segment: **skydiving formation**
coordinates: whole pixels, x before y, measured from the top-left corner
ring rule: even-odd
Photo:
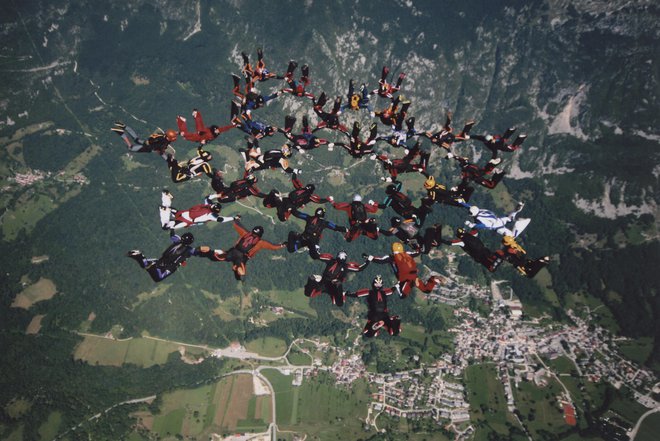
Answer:
[[[521,134],[511,141],[517,128],[511,126],[501,134],[470,135],[477,122],[469,118],[458,134],[452,129],[452,113],[446,110],[444,122],[423,130],[417,128],[413,102],[404,96],[406,72],[392,73],[387,65],[382,67],[377,88],[370,90],[366,83],[350,79],[347,90],[331,93],[313,88],[309,65],[303,64],[297,77],[298,61],[291,60],[280,74],[266,62],[263,51],[259,47],[255,65],[245,51],[241,52],[240,75],[233,74],[226,90],[233,95],[228,120],[207,126],[197,108],[192,111],[194,130],[183,115],[175,115],[177,129],[159,130],[142,140],[133,128],[119,121],[111,128],[121,139],[129,153],[155,152],[165,160],[172,183],[190,185],[207,179],[211,190],[198,200],[174,209],[171,191],[162,189],[159,210],[160,227],[169,233],[171,243],[158,258],[146,258],[137,248],[126,253],[158,283],[186,264],[189,258],[199,257],[216,262],[230,262],[235,279],[246,284],[247,264],[261,250],[286,250],[285,259],[310,259],[323,262],[325,269],[306,278],[293,271],[287,276],[297,278],[305,296],[312,298],[327,292],[333,304],[341,308],[347,299],[367,298],[367,322],[362,331],[364,338],[376,337],[382,328],[392,337],[401,333],[401,317],[389,313],[387,298],[396,292],[401,302],[418,290],[429,294],[446,280],[429,265],[419,265],[423,256],[442,254],[458,248],[488,272],[496,272],[505,261],[525,277],[532,278],[551,261],[548,256],[530,259],[520,241],[532,219],[518,217],[525,204],[521,202],[508,214],[482,207],[490,199],[479,196],[495,189],[505,176],[501,154],[520,150],[527,135]],[[343,162],[374,164],[369,183],[361,183],[350,202],[336,202],[332,196],[316,194],[320,176],[303,168],[296,156],[306,157],[321,148],[332,153],[335,146]],[[261,199],[262,210],[290,226],[287,238],[265,239],[262,225],[245,228],[239,215],[224,216],[226,207],[254,197]],[[234,128],[242,131],[247,142],[233,148],[243,159],[243,163],[212,164],[211,144]],[[284,125],[278,127],[258,118],[261,107],[276,105],[283,95],[310,110],[301,114],[299,129],[295,129],[298,115],[284,114]],[[212,223],[231,223],[239,238],[232,243],[226,226],[219,226],[218,247],[207,245],[193,247],[194,238],[191,233],[179,234],[180,229],[205,228]],[[390,265],[393,274],[387,283],[380,274],[369,282],[348,279],[350,273],[360,273],[371,263]],[[284,189],[256,187],[259,177],[276,173],[286,176]],[[173,147],[174,141],[191,142],[197,154],[188,160]],[[378,241],[387,241],[391,253],[381,256],[376,252],[354,250],[359,245],[374,249]],[[421,175],[422,185],[405,189],[399,178],[406,174]],[[334,254],[322,251],[332,240],[346,242],[346,250]],[[482,146],[492,154],[486,159],[471,159],[467,147],[481,154]],[[450,211],[463,219],[461,225],[441,219]],[[443,225],[455,231],[453,239],[442,238]],[[234,180],[224,181],[227,170],[241,170]],[[361,253],[364,259],[361,263],[348,258]],[[254,265],[268,265],[267,259],[260,258]],[[456,180],[446,176],[449,169]],[[426,222],[432,214],[436,220]],[[324,232],[333,237],[323,239]]]

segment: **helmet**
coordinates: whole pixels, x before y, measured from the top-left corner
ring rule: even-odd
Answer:
[[[186,245],[189,245],[193,243],[194,241],[194,236],[190,233],[186,233],[181,236],[181,242]]]
[[[203,160],[208,161],[212,159],[212,156],[210,152],[203,150],[201,150],[199,154],[200,154],[200,156]]]
[[[256,98],[256,103],[259,105],[263,105],[265,102],[264,97],[260,95]],[[254,89],[251,90],[256,93],[256,90]]]
[[[423,183],[425,189],[432,189],[435,185],[435,180],[433,176],[430,176],[425,180],[424,185]]]
[[[214,213],[218,213],[220,212],[222,207],[221,204],[216,202],[211,205],[211,209]]]
[[[402,222],[402,220],[400,218],[396,217],[392,217],[390,221],[392,227],[395,227],[401,224]]]
[[[402,243],[398,242],[396,242],[392,244],[392,251],[394,254],[401,253],[404,251],[404,247]]]
[[[165,131],[165,136],[168,141],[172,142],[176,140],[177,138],[177,133],[173,129],[169,129]]]
[[[257,181],[257,180],[256,176],[252,174],[249,174],[244,178],[248,181],[253,183]]]
[[[309,184],[305,186],[305,189],[308,191],[312,192],[316,189],[315,188],[314,184]]]
[[[287,157],[291,156],[292,152],[290,147],[288,144],[284,144],[281,149],[283,156]]]
[[[264,230],[262,226],[257,226],[252,229],[252,233],[256,234],[257,236],[262,237]]]
[[[381,276],[382,275],[377,275],[373,280],[373,287],[377,288],[381,288],[383,285],[383,280]]]
[[[511,236],[505,235],[504,234],[502,241],[503,244],[507,246],[510,246],[516,244],[515,238]]]
[[[326,212],[327,211],[323,208],[317,208],[315,211],[315,216],[322,217],[324,217]]]
[[[476,206],[474,205],[469,208],[469,212],[471,216],[475,216],[479,213],[480,209]]]
[[[486,135],[485,139],[488,143],[489,142],[493,140],[493,136],[489,134],[490,135]]]
[[[456,231],[456,236],[460,238],[461,238],[466,234],[465,229],[461,228],[457,228]]]
[[[220,127],[216,125],[211,125],[209,128],[212,134],[213,133],[214,135],[218,135],[222,132],[220,132]]]
[[[386,192],[387,194],[391,194],[396,192],[396,185],[392,184],[391,184],[386,187]]]
[[[341,261],[345,261],[347,259],[347,255],[345,251],[340,251],[337,255],[337,259]]]
[[[353,201],[361,202],[362,201],[362,197],[358,194],[356,194],[355,196],[354,194]]]

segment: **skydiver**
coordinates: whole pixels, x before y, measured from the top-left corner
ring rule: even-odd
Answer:
[[[372,107],[370,104],[370,93],[365,83],[361,84],[359,92],[356,93],[353,78],[349,82],[349,86],[347,96],[347,104],[342,105],[341,110],[352,109],[350,110],[358,111],[361,109],[366,109],[371,114],[373,111]]]
[[[376,240],[379,235],[379,228],[376,219],[368,217],[367,213],[376,213],[378,210],[378,205],[371,199],[366,205],[362,201],[362,197],[356,194],[351,203],[343,202],[333,202],[333,207],[338,210],[346,212],[348,216],[349,224],[348,230],[344,237],[348,243],[356,239],[362,234],[371,239]]]
[[[500,254],[494,252],[487,248],[479,238],[477,230],[467,231],[461,227],[456,230],[456,238],[448,243],[449,245],[461,247],[471,258],[485,267],[490,272],[494,272],[502,261]]]
[[[487,164],[482,168],[475,164],[469,162],[467,158],[454,155],[451,152],[447,154],[447,159],[454,159],[459,162],[461,169],[462,184],[466,186],[470,180],[489,189],[494,189],[502,179],[505,173],[504,171],[494,168],[501,162],[501,158],[490,159]],[[486,177],[492,173],[492,177],[489,179]]]
[[[256,140],[249,141],[249,149],[238,149],[246,160],[245,169],[246,173],[252,173],[256,171],[281,168],[287,173],[297,173],[300,171],[290,167],[288,159],[291,155],[292,151],[289,145],[285,144],[279,149],[271,149],[263,153],[261,151]]]
[[[240,78],[236,75],[232,75],[233,82],[234,86],[231,92],[240,99],[239,105],[232,101],[237,107],[240,107],[240,112],[250,114],[253,110],[264,107],[268,102],[276,98],[282,94],[282,91],[277,91],[269,95],[262,95],[250,82],[246,82],[245,92],[241,92],[240,87]]]
[[[423,235],[421,233],[421,226],[416,222],[415,218],[409,219],[403,219],[396,217],[392,217],[390,221],[390,229],[380,229],[381,233],[386,236],[394,236],[405,244],[410,246],[413,250],[425,254],[429,254],[432,248],[439,247],[442,243],[442,225],[436,224],[430,227],[426,228]]]
[[[508,262],[518,269],[519,272],[529,278],[533,278],[540,270],[548,264],[550,260],[549,256],[545,256],[537,259],[530,259],[526,257],[526,252],[516,241],[514,237],[506,235],[502,237],[502,248],[496,252],[500,257]]]
[[[224,175],[223,171],[215,168],[212,169],[211,185],[212,189],[217,193],[221,193],[227,190],[227,188],[224,182]]]
[[[174,235],[170,238],[173,243],[164,251],[159,259],[153,259],[145,258],[141,251],[137,250],[131,250],[126,255],[136,261],[140,266],[148,272],[154,282],[160,282],[175,272],[179,266],[185,266],[187,258],[191,256],[197,255],[196,249],[190,246],[194,241],[194,236],[190,233],[186,233],[181,236]]]
[[[256,226],[250,231],[245,229],[238,220],[235,220],[233,225],[239,236],[238,241],[229,249],[226,252],[220,249],[214,250],[207,246],[201,246],[196,249],[197,253],[200,257],[205,257],[213,261],[228,261],[232,263],[232,268],[236,280],[244,280],[246,273],[246,262],[262,249],[273,250],[278,250],[285,247],[287,243],[274,244],[262,239],[264,229],[260,226]]]
[[[314,135],[309,125],[308,117],[305,115],[302,119],[302,130],[300,134],[294,135],[291,132],[296,120],[294,116],[287,115],[285,118],[285,124],[284,129],[278,129],[279,132],[284,134],[284,135],[293,145],[298,151],[309,150],[317,148],[323,145],[328,145],[330,151],[334,145],[334,144],[325,139],[319,138]]]
[[[201,112],[193,108],[192,115],[195,121],[195,132],[189,132],[187,126],[187,121],[184,117],[180,115],[176,117],[177,124],[180,136],[189,141],[205,144],[217,138],[222,133],[234,128],[234,125],[229,125],[221,127],[216,125],[211,125],[210,127],[206,127],[202,118]]]
[[[310,85],[309,70],[309,66],[305,64],[301,69],[302,74],[299,81],[295,81],[293,77],[295,69],[298,65],[296,61],[291,60],[288,65],[287,72],[284,78],[289,87],[282,89],[282,91],[300,97],[305,97],[314,100],[315,96],[312,94],[306,91],[306,87]]]
[[[395,287],[401,298],[406,298],[415,287],[426,293],[430,293],[438,283],[443,283],[443,280],[437,276],[432,276],[425,282],[419,278],[417,264],[413,258],[421,253],[414,251],[405,251],[403,244],[399,242],[392,243],[392,254],[379,257],[370,255],[366,256],[367,260],[382,264],[390,264],[398,281]]]
[[[387,304],[387,297],[393,293],[394,288],[384,288],[382,277],[378,274],[373,280],[371,288],[358,289],[356,292],[347,292],[345,296],[358,298],[367,297],[367,305],[368,309],[367,318],[367,322],[362,332],[363,337],[368,338],[374,337],[378,335],[382,327],[391,335],[395,336],[399,334],[401,329],[399,316],[390,316]]]
[[[484,136],[482,135],[473,135],[471,138],[482,142],[485,147],[491,151],[493,159],[498,157],[498,151],[507,152],[512,152],[519,149],[528,135],[523,134],[518,136],[517,137],[512,144],[508,144],[508,140],[516,130],[515,126],[506,130],[503,135],[495,135],[489,134]]]
[[[277,131],[277,127],[271,126],[259,121],[254,120],[249,113],[241,113],[237,105],[232,100],[231,107],[232,107],[231,114],[231,120],[233,125],[241,130],[255,139],[260,139],[267,136],[272,136]]]
[[[364,142],[360,137],[361,123],[355,120],[352,131],[349,137],[350,141],[349,145],[339,142],[335,143],[335,145],[342,147],[354,158],[361,158],[362,156],[375,153],[373,147],[375,146],[377,134],[377,127],[376,123],[371,123],[369,138]]]
[[[263,205],[268,208],[276,208],[278,219],[283,222],[287,220],[294,210],[301,209],[308,203],[313,202],[317,204],[324,204],[333,200],[331,196],[323,198],[314,193],[315,189],[314,183],[305,185],[299,180],[298,176],[295,172],[292,176],[292,183],[295,188],[284,197],[278,190],[274,189],[264,198]]]
[[[266,197],[266,194],[262,193],[256,186],[257,179],[255,175],[249,174],[241,179],[232,182],[224,191],[210,195],[205,198],[206,203],[211,204],[213,200],[217,200],[222,203],[233,202],[237,200],[245,198],[249,196],[256,196],[260,198]]]
[[[177,137],[176,130],[168,129],[163,133],[152,133],[147,140],[142,140],[132,128],[120,122],[116,122],[111,130],[119,135],[124,141],[129,151],[134,152],[155,152],[160,155],[163,159],[167,159],[167,150],[170,146],[172,142],[176,141]]]
[[[298,251],[306,246],[312,259],[319,259],[320,255],[320,249],[319,242],[322,236],[323,230],[327,228],[331,230],[345,233],[347,230],[345,227],[339,226],[330,221],[324,219],[326,210],[320,207],[315,210],[314,216],[295,210],[292,213],[294,216],[305,221],[304,231],[301,233],[290,231],[288,235],[287,246],[287,250],[291,253]]]
[[[345,125],[341,124],[339,120],[339,117],[341,105],[341,98],[339,95],[335,100],[331,112],[326,112],[323,108],[327,102],[327,97],[323,91],[318,100],[315,100],[313,109],[316,114],[321,120],[317,125],[313,132],[325,128],[339,131],[348,134],[348,130]]]
[[[343,284],[348,272],[359,272],[365,269],[370,262],[366,260],[362,264],[347,261],[347,256],[344,251],[340,251],[336,257],[326,253],[320,254],[319,259],[326,262],[326,266],[322,274],[309,276],[304,288],[304,294],[308,297],[315,297],[324,292],[329,294],[334,304],[339,307],[343,306],[345,295],[343,289]]]
[[[171,202],[174,196],[167,190],[162,190],[161,204],[159,207],[161,226],[164,230],[172,231],[177,229],[186,228],[195,225],[201,225],[208,222],[221,222],[219,223],[229,222],[236,219],[236,217],[225,217],[220,215],[222,206],[218,203],[208,204],[199,204],[185,210],[178,210],[172,207]]]
[[[385,191],[387,195],[383,202],[378,204],[378,206],[381,210],[391,206],[394,211],[405,219],[414,219],[418,226],[422,225],[426,217],[432,210],[430,205],[426,205],[423,203],[418,207],[413,206],[412,202],[409,197],[401,192],[402,184],[400,181],[393,181],[392,184],[388,185]]]
[[[516,220],[517,215],[524,208],[524,203],[520,202],[516,205],[516,209],[507,216],[503,217],[498,217],[493,211],[482,209],[474,205],[463,203],[462,205],[469,209],[470,214],[476,222],[466,221],[465,225],[472,229],[483,229],[492,230],[503,236],[510,236],[516,239],[532,221],[528,218],[523,218]],[[509,229],[506,225],[514,221],[513,230]]]
[[[184,163],[179,162],[170,154],[167,155],[167,163],[171,173],[171,178],[174,183],[178,183],[187,181],[204,173],[210,178],[213,178],[212,168],[209,163],[212,158],[210,152],[203,150],[201,144],[197,150],[197,155]]]
[[[448,190],[445,186],[436,182],[434,176],[428,176],[423,185],[427,192],[426,202],[430,205],[434,203],[444,204],[456,206],[460,206],[469,200],[474,190],[475,189],[464,183],[459,184],[457,187],[453,187]]]
[[[418,141],[411,148],[405,150],[405,156],[399,159],[395,159],[391,160],[386,154],[374,155],[376,159],[382,163],[385,170],[387,170],[391,176],[385,179],[388,182],[392,182],[397,179],[398,173],[419,172],[425,175],[430,153],[420,150],[420,141]],[[419,156],[419,163],[413,165],[412,161]]]
[[[387,77],[389,74],[389,69],[387,66],[383,66],[379,83],[379,87],[371,92],[371,94],[377,94],[382,97],[386,98],[393,99],[393,94],[399,91],[401,87],[402,82],[406,75],[405,73],[400,73],[397,79],[396,85],[393,85],[387,82]]]
[[[474,120],[467,121],[458,136],[453,133],[453,129],[451,125],[452,119],[452,113],[448,111],[446,115],[446,120],[444,125],[441,130],[440,130],[435,133],[428,131],[422,134],[425,136],[434,144],[447,150],[449,150],[454,142],[470,139],[469,133],[475,122]]]
[[[407,117],[407,112],[402,110],[403,111],[395,115],[395,121],[392,127],[392,133],[389,135],[378,136],[376,140],[388,142],[392,147],[407,147],[408,141],[414,137],[419,136],[414,126],[415,122],[415,117]],[[403,127],[404,119],[406,124],[405,130]],[[406,108],[405,103],[403,108]]]
[[[373,114],[380,119],[381,123],[387,126],[396,128],[398,123],[400,131],[402,128],[402,122],[406,119],[409,106],[410,106],[411,102],[403,97],[397,97],[391,103],[388,107],[380,111],[377,111]],[[401,108],[399,110],[399,104],[401,104]]]
[[[250,83],[254,83],[256,81],[266,81],[272,78],[283,79],[283,77],[271,72],[267,69],[264,60],[262,48],[258,48],[257,51],[258,60],[257,65],[253,68],[246,53],[241,51],[244,66],[243,67],[243,72],[247,80],[248,78]]]

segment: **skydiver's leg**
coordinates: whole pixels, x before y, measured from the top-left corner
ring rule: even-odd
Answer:
[[[296,232],[290,231],[288,235],[287,242],[287,251],[290,253],[297,251],[300,246],[299,240],[299,236]]]
[[[201,112],[196,109],[193,109],[192,114],[195,120],[196,128],[197,133],[209,131],[208,130],[203,121]]]
[[[330,295],[334,304],[339,307],[343,306],[344,302],[344,298],[343,287],[341,283],[330,283],[328,287],[328,292]]]
[[[401,330],[401,325],[400,327],[401,322],[399,316],[393,316],[387,319],[386,325],[391,336],[398,336]]]
[[[509,127],[511,128],[507,128],[507,129],[502,136],[502,138],[506,140],[510,138],[516,130],[516,127]]]
[[[172,274],[175,270],[175,268],[160,267],[157,262],[156,264],[152,265],[146,269],[148,273],[151,277],[154,282],[159,282],[163,280]]]
[[[395,286],[395,287],[399,293],[400,298],[404,298],[408,297],[411,292],[413,287],[414,287],[414,281],[412,280],[400,280]]]
[[[308,279],[304,287],[304,295],[308,297],[315,297],[321,294],[322,291],[321,276],[317,275],[311,275]]]
[[[512,145],[513,147],[517,147],[521,145],[525,140],[527,137],[527,135],[523,134],[524,135],[519,135],[515,140]]]
[[[422,253],[425,254],[429,254],[429,253],[433,247],[437,247],[441,245],[441,237],[442,225],[436,224],[426,229],[422,241],[423,245],[422,248]]]
[[[438,279],[434,276],[432,276],[425,282],[420,278],[419,277],[415,279],[414,283],[416,287],[422,291],[422,292],[427,293],[431,292],[438,282]]]
[[[135,260],[140,266],[143,269],[156,262],[156,259],[148,259],[138,250],[131,250],[125,255]]]
[[[539,259],[534,260],[530,260],[525,264],[524,269],[524,273],[528,278],[532,278],[544,267],[549,263],[549,256],[544,257]]]
[[[320,247],[318,243],[318,240],[309,240],[307,244],[310,257],[315,260],[318,260],[320,257]]]
[[[184,137],[188,134],[187,123],[186,119],[183,117],[179,115],[177,115],[176,119],[178,130],[180,135]]]
[[[403,73],[400,73],[397,79],[396,88],[396,90],[399,90],[402,84],[403,79],[405,78],[406,74],[402,72]]]
[[[377,322],[375,322],[372,320],[367,320],[367,322],[364,328],[363,329],[362,334],[364,338],[373,338],[376,334],[377,330],[372,329]]]

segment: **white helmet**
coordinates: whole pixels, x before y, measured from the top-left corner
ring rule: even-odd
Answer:
[[[342,251],[340,251],[337,255],[338,260],[345,261],[347,257],[347,256],[346,252]]]
[[[360,202],[362,201],[362,197],[358,194],[356,194],[355,196],[354,194],[353,201],[357,201]]]
[[[475,216],[479,213],[480,209],[476,206],[474,205],[469,208],[470,215]]]

